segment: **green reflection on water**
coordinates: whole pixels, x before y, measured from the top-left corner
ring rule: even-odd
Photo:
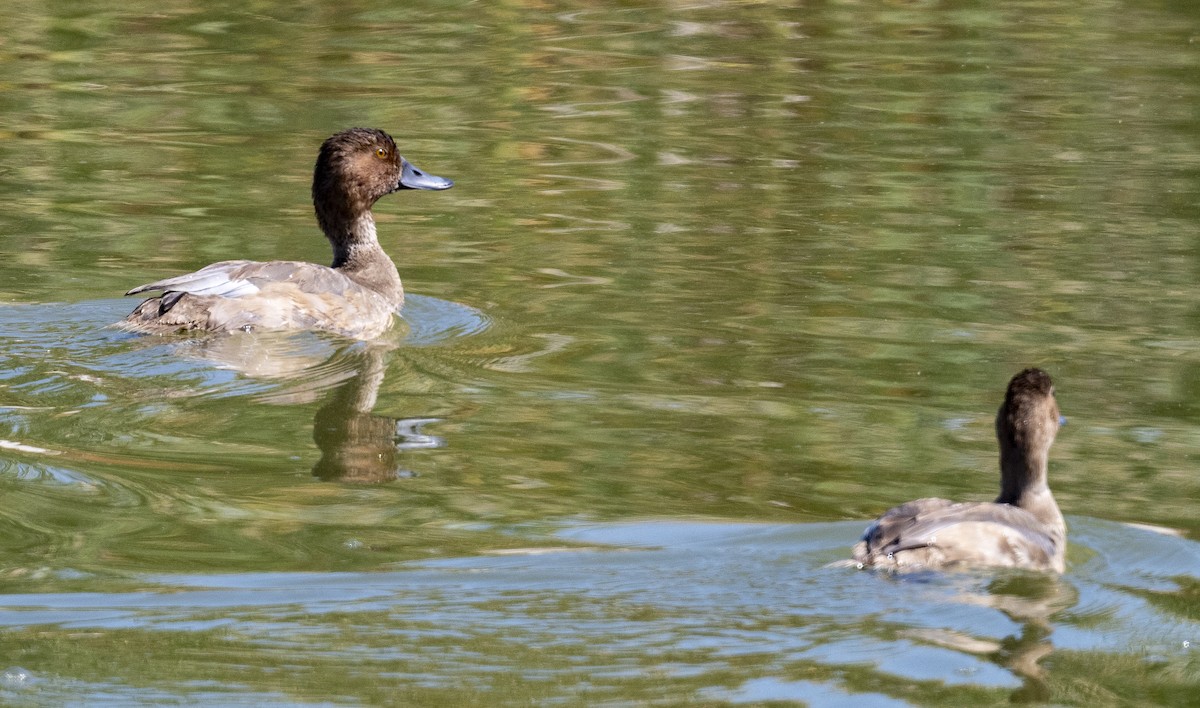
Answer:
[[[573,518],[696,517],[808,522],[871,517],[897,501],[929,495],[986,500],[997,483],[990,419],[1008,376],[1029,363],[1051,370],[1070,421],[1052,452],[1052,483],[1066,513],[1168,526],[1196,538],[1197,322],[1193,301],[1200,178],[1196,9],[1186,4],[1024,2],[988,5],[711,3],[697,7],[523,3],[394,7],[352,3],[5,5],[0,121],[0,295],[6,303],[76,303],[1,316],[0,438],[25,446],[0,449],[5,590],[44,593],[127,586],[140,573],[370,570],[421,558],[463,556],[547,542],[530,532]],[[324,354],[288,377],[263,380],[148,341],[98,331],[134,304],[108,302],[132,285],[227,258],[329,260],[307,202],[314,149],[328,133],[357,123],[393,131],[408,158],[458,183],[444,196],[400,194],[379,204],[380,235],[412,292],[479,307],[493,320],[486,328],[388,352],[371,406],[354,405],[370,375],[362,353]],[[172,673],[280,690],[277,654],[232,642],[245,667],[229,671],[228,630],[146,631],[136,627],[75,642],[67,629],[13,635],[25,666],[98,684],[134,661],[114,646],[166,648],[139,685],[169,684]],[[500,700],[590,694],[573,678],[537,687],[512,666],[586,678],[600,661],[529,650],[493,672],[485,665],[513,647],[475,637],[481,668],[419,665],[412,674],[455,675],[450,686],[413,692],[432,703],[488,690]],[[819,661],[765,669],[744,665],[672,680],[682,696],[767,673],[783,681],[823,681],[922,703],[1007,700],[1008,691],[922,682]],[[1190,680],[1162,677],[1131,647],[1105,685],[1096,652],[1054,652],[1050,694],[1057,701],[1172,699]],[[348,662],[337,653],[298,672],[296,697],[387,702],[349,669],[345,686],[319,690],[316,677]],[[417,418],[444,447],[389,448],[389,426]],[[662,677],[611,678],[623,700],[651,700]],[[326,617],[333,643],[358,639]]]

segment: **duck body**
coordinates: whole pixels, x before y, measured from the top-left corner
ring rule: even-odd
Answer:
[[[357,283],[336,269],[306,262],[284,261],[261,262],[237,260],[212,264],[192,273],[165,279],[134,288],[126,294],[163,290],[162,295],[144,300],[123,322],[125,329],[153,333],[165,333],[189,330],[221,331],[288,330],[320,330],[360,339],[373,339],[390,328],[400,305],[372,288]]]
[[[1062,549],[1065,535],[1055,534],[1029,512],[1008,504],[986,503],[958,503],[938,498],[927,498],[909,502],[889,510],[869,527],[854,551],[855,560],[866,565],[896,569],[939,568],[953,566],[996,566],[1060,572],[1064,571]]]
[[[890,509],[869,526],[853,551],[854,560],[861,565],[899,570],[967,566],[1009,567],[1062,573],[1065,568],[1066,524],[1046,482],[1048,453],[1061,421],[1050,377],[1039,369],[1026,369],[1011,380],[995,423],[1001,454],[1001,495],[993,502],[958,503],[938,498],[917,499]]]
[[[371,207],[378,198],[402,189],[443,190],[453,185],[451,181],[422,172],[398,154],[393,139],[381,130],[357,128],[333,135],[322,145],[315,168],[312,195],[319,225],[334,249],[332,266],[293,261],[221,261],[194,272],[138,286],[125,293],[162,292],[138,305],[118,326],[129,331],[160,334],[188,331],[320,330],[358,339],[373,339],[389,329],[403,304],[403,289],[396,267],[378,243]]]

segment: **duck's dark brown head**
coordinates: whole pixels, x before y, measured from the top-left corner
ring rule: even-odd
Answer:
[[[1062,420],[1050,376],[1040,369],[1030,368],[1020,372],[1011,379],[996,419],[996,432],[1000,450],[1002,477],[1000,502],[1020,505],[1032,492],[1039,492],[1046,487],[1046,473],[1049,449],[1053,443]]]
[[[401,156],[392,137],[380,129],[353,128],[331,136],[321,146],[314,170],[312,196],[319,224],[330,240],[341,240],[354,223],[364,215],[380,197],[402,189],[444,190],[452,187],[453,181],[422,172]]]
[[[1040,369],[1030,367],[1013,376],[1008,385],[998,421],[998,429],[1002,428],[1007,435],[1002,437],[1002,442],[1009,441],[1019,444],[1019,440],[1035,436],[1044,438],[1048,436],[1049,440],[1043,443],[1047,448],[1053,440],[1060,424],[1060,413],[1056,401],[1053,383],[1049,375]]]

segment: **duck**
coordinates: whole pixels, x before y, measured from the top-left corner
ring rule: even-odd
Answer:
[[[357,340],[373,340],[391,328],[404,302],[404,292],[397,268],[379,244],[371,206],[382,197],[401,190],[445,190],[453,186],[453,181],[421,171],[401,156],[393,138],[381,129],[355,127],[330,136],[320,147],[313,174],[312,197],[318,225],[333,248],[333,259],[330,267],[310,262],[229,260],[212,264],[195,271],[130,288],[126,295],[159,292],[142,302],[116,326],[127,331],[151,334],[277,330],[321,330]]]
[[[973,567],[1004,567],[1058,573],[1065,571],[1066,523],[1047,482],[1048,453],[1064,420],[1060,413],[1051,376],[1039,368],[1027,368],[1011,378],[994,424],[1000,450],[1001,492],[994,502],[958,502],[937,498],[915,499],[887,511],[868,527],[853,549],[853,558],[859,568],[872,567],[898,571],[927,569],[936,570]]]

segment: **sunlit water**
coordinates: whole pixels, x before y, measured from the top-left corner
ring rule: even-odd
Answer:
[[[13,3],[0,10],[6,79],[0,103],[0,443],[0,702],[17,705],[438,705],[806,702],[815,705],[1189,705],[1200,692],[1200,559],[1196,451],[1200,449],[1200,324],[1194,299],[1200,223],[1200,5],[1030,2],[998,5],[705,3],[658,7],[587,7],[517,3],[409,8],[350,3],[265,7]],[[408,159],[457,183],[449,192],[391,195],[377,206],[380,236],[410,291],[403,323],[370,345],[311,334],[144,338],[109,328],[136,304],[118,297],[131,286],[228,258],[329,260],[307,202],[312,160],[322,138],[352,124],[392,131]],[[991,420],[1009,376],[1031,363],[1051,371],[1068,421],[1051,453],[1051,483],[1071,526],[1067,573],[876,574],[844,563],[866,521],[899,501],[930,495],[989,500],[998,482]]]
[[[58,650],[79,659],[100,648],[107,637],[151,634],[170,662],[220,663],[219,655],[256,657],[250,665],[225,666],[215,699],[223,703],[291,703],[344,691],[359,698],[403,701],[406,695],[436,701],[497,691],[496,698],[569,696],[584,703],[679,698],[728,701],[803,700],[825,705],[902,705],[890,695],[1025,701],[1050,699],[1052,682],[1038,661],[1053,654],[1062,671],[1102,670],[1132,650],[1146,677],[1174,675],[1185,685],[1195,668],[1186,613],[1174,591],[1178,568],[1200,564],[1195,543],[1103,522],[1072,517],[1074,567],[1068,578],[1015,574],[921,574],[888,578],[837,564],[859,523],[770,524],[667,522],[568,525],[552,537],[534,536],[540,545],[481,556],[408,563],[367,572],[140,575],[128,591],[9,594],[0,621],[12,630],[56,626]],[[87,693],[133,703],[204,699],[193,685],[150,666],[152,691],[96,679],[87,682],[10,667],[0,694],[15,703],[35,697],[54,702]],[[1100,689],[1088,681],[1058,690],[1064,702],[1092,702]],[[92,659],[109,671],[118,670],[119,659]],[[1101,701],[1117,700],[1123,686],[1112,685]]]

